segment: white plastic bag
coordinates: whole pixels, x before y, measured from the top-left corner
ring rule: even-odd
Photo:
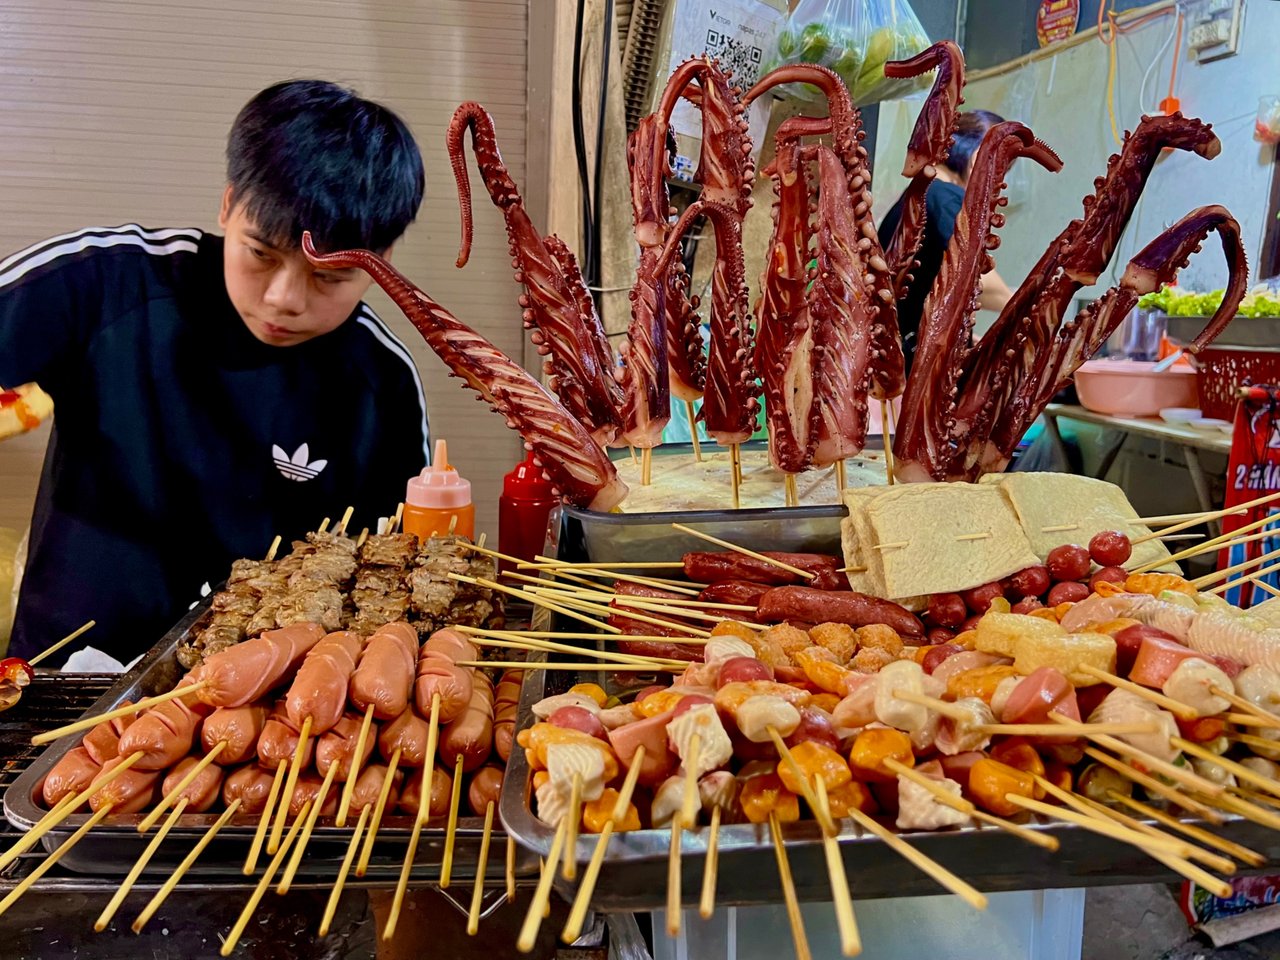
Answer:
[[[843,79],[855,103],[861,105],[902,97],[929,84],[929,75],[900,79],[887,78],[884,73],[885,61],[908,59],[925,49],[930,42],[920,22],[907,0],[801,0],[779,36],[777,55],[770,68],[795,63],[815,63],[832,69]],[[796,95],[807,97],[816,94],[816,89],[807,85],[795,85],[803,87]]]

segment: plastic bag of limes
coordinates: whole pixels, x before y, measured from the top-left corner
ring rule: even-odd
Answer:
[[[907,0],[801,0],[779,35],[775,56],[765,65],[767,70],[793,63],[815,63],[830,68],[842,78],[856,104],[863,105],[903,96],[928,84],[929,76],[899,79],[887,78],[884,73],[885,61],[909,59],[927,47],[930,41]],[[805,99],[813,99],[819,96],[817,89],[807,84],[791,84],[786,91]]]

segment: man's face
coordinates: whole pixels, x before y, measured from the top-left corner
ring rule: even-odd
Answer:
[[[361,270],[319,270],[313,267],[299,250],[284,251],[273,246],[257,231],[255,223],[245,215],[243,202],[231,207],[231,187],[225,191],[218,223],[225,233],[224,276],[230,300],[253,337],[270,346],[293,346],[335,330],[350,315],[370,285],[371,279]]]

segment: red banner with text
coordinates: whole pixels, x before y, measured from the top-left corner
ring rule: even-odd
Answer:
[[[1224,509],[1249,504],[1246,512],[1222,517],[1223,534],[1239,532],[1238,540],[1219,552],[1218,570],[1238,568],[1226,582],[1235,584],[1222,595],[1232,604],[1246,608],[1273,595],[1267,586],[1280,595],[1280,514],[1280,498],[1262,503],[1254,502],[1270,495],[1280,495],[1280,386],[1251,386],[1237,404],[1232,445],[1228,469]]]

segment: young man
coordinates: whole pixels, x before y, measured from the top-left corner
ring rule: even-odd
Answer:
[[[371,281],[359,271],[315,271],[298,248],[303,229],[311,230],[320,249],[368,248],[385,254],[417,215],[425,186],[421,157],[407,125],[388,109],[324,81],[293,81],[266,88],[243,108],[230,132],[218,237],[197,229],[91,228],[37,244],[0,262],[0,385],[37,381],[55,399],[56,418],[33,515],[28,559],[11,642],[14,654],[30,656],[91,618],[99,623],[87,640],[126,662],[156,643],[200,595],[201,584],[223,580],[233,558],[263,555],[277,533],[287,540],[354,505],[356,523],[371,525],[403,498],[406,479],[427,463],[429,440],[423,388],[409,352],[361,299]]]
[[[944,165],[938,168],[936,177],[926,192],[926,225],[921,247],[917,257],[919,264],[907,294],[898,304],[898,320],[909,370],[915,351],[924,302],[940,270],[944,253],[952,235],[976,152],[986,132],[1004,119],[991,111],[975,110],[958,115],[954,142]],[[1000,311],[1011,296],[1011,291],[996,271],[992,270],[983,276],[979,304],[982,309]],[[878,232],[882,243],[887,245],[901,217],[902,202],[900,197],[883,219]]]

